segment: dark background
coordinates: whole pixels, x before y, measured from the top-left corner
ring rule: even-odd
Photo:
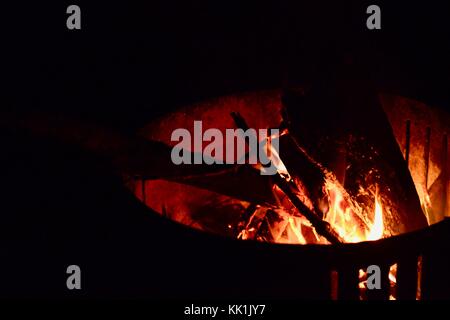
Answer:
[[[20,114],[35,111],[50,111],[94,121],[127,133],[133,132],[153,118],[181,105],[210,97],[254,89],[280,87],[292,84],[306,84],[328,76],[345,63],[351,62],[381,89],[415,98],[443,108],[450,108],[448,85],[450,79],[449,8],[443,1],[325,1],[262,2],[258,1],[150,1],[143,3],[98,1],[54,2],[34,1],[3,5],[1,10],[2,38],[2,110]],[[80,151],[51,141],[43,141],[18,133],[2,135],[2,199],[0,204],[2,251],[0,291],[2,296],[88,297],[103,296],[170,296],[205,295],[203,284],[217,281],[221,283],[246,282],[245,278],[227,276],[235,261],[245,254],[223,239],[206,240],[199,234],[152,215],[130,195],[102,161]],[[83,291],[70,293],[65,287],[65,266],[78,263],[83,271]],[[382,14],[382,30],[366,30],[366,7],[371,4],[379,4]],[[82,30],[66,29],[66,7],[77,3],[81,8]],[[222,294],[236,294],[231,287]],[[252,261],[263,259],[256,253]],[[277,284],[270,284],[276,293]],[[204,265],[191,264],[197,260]]]
[[[70,3],[62,1],[57,3],[42,2],[29,4],[24,2],[2,9],[4,63],[6,68],[2,73],[6,76],[5,91],[11,108],[43,108],[76,113],[106,121],[127,128],[142,124],[147,118],[179,104],[200,100],[205,97],[258,88],[281,86],[287,83],[308,81],[325,76],[343,61],[351,60],[381,86],[444,107],[448,107],[449,53],[449,8],[443,1],[376,1],[382,11],[382,30],[369,31],[366,27],[366,9],[371,1],[347,1],[340,3],[329,1],[274,1],[262,3],[258,1],[149,1],[142,4],[127,1],[115,2],[98,1],[78,2],[82,10],[82,31],[67,31],[65,10]]]

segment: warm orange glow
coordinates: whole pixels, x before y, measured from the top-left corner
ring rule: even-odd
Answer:
[[[330,206],[329,211],[324,219],[331,224],[346,242],[357,242],[364,241],[364,230],[358,227],[361,225],[357,222],[356,212],[358,208],[354,207],[344,199],[342,190],[341,190],[336,182],[331,180],[326,180],[326,188],[330,198]]]
[[[371,209],[362,207],[348,196],[344,196],[345,190],[332,174],[328,172],[326,175],[325,188],[328,195],[328,212],[324,213],[324,218],[339,234],[346,242],[353,243],[364,241],[372,241],[381,239],[384,233],[383,210],[381,203],[376,194],[374,204],[373,221],[370,221],[366,218],[371,216]],[[307,239],[302,232],[302,225],[309,227],[309,222],[305,219],[300,219],[291,215],[280,202],[279,210],[285,211],[286,216],[283,222],[285,224],[283,236],[277,238],[282,242],[302,244],[308,243]],[[277,136],[272,135],[268,137],[266,142],[267,154],[270,158],[273,165],[277,168],[277,172],[287,180],[291,179],[289,172],[279,155],[276,149],[272,145],[272,139],[276,139],[285,134],[287,131],[283,131]],[[312,230],[318,243],[326,244],[328,241],[322,237],[318,236],[314,230]],[[299,195],[308,207],[312,207],[310,201],[299,194]],[[303,191],[299,185],[300,193]],[[245,238],[242,233],[240,238]]]
[[[422,188],[423,192],[421,198],[420,196],[421,205],[428,222],[429,224],[431,220],[430,217],[430,211],[432,207],[431,198],[429,193],[426,187],[424,185]]]
[[[290,227],[298,242],[298,243],[302,244],[306,244],[307,242],[306,240],[300,231],[301,230],[301,226],[298,225],[298,220],[300,219],[295,219],[291,217],[288,218],[289,223],[289,227]]]
[[[371,241],[376,240],[378,240],[382,238],[384,229],[383,218],[382,208],[377,198],[375,200],[375,214],[373,224],[367,237],[367,240]]]
[[[375,201],[374,218],[372,223],[365,221],[361,218],[363,210],[359,206],[354,204],[349,200],[344,200],[343,192],[337,183],[331,180],[326,182],[327,190],[330,197],[331,207],[325,219],[334,227],[345,241],[353,243],[357,242],[378,240],[382,238],[384,230],[383,215],[383,211],[382,206],[377,196],[375,196]]]
[[[389,300],[397,300],[396,295],[395,293],[397,272],[397,264],[395,264],[391,266],[389,272],[389,278],[391,290],[391,293],[389,297]]]

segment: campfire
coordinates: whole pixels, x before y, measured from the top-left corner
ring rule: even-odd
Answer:
[[[170,176],[138,176],[129,186],[145,204],[163,215],[181,223],[204,231],[237,239],[300,245],[325,245],[373,241],[420,229],[444,218],[447,198],[446,135],[441,136],[446,148],[437,148],[430,140],[431,124],[425,125],[425,139],[412,129],[423,115],[416,110],[426,107],[417,102],[403,98],[375,94],[364,89],[348,92],[347,85],[329,90],[314,90],[294,89],[282,91],[255,92],[247,94],[220,98],[182,109],[150,124],[142,130],[142,135],[151,140],[164,143],[169,150],[175,144],[170,140],[171,132],[177,128],[191,128],[194,121],[202,120],[205,127],[224,131],[230,128],[276,128],[280,134],[266,137],[267,150],[276,169],[275,176],[260,175],[261,164],[187,165]],[[392,265],[389,276],[391,286],[395,286],[396,265]],[[365,270],[360,270],[361,298],[364,294]],[[442,130],[449,118],[445,117],[432,124]],[[205,145],[195,145],[188,151],[193,154],[202,152]],[[325,115],[322,106],[334,104],[331,114]],[[280,152],[269,146],[276,138]],[[224,158],[224,151],[215,155]],[[396,111],[403,107],[402,116]],[[224,150],[230,146],[223,144]]]

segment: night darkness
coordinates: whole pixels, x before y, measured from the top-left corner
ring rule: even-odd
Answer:
[[[144,3],[77,1],[82,13],[82,29],[70,31],[66,28],[66,7],[76,2],[35,2],[2,5],[2,87],[0,91],[2,115],[54,114],[58,117],[79,119],[99,124],[128,136],[153,119],[186,104],[232,93],[318,83],[334,76],[349,65],[380,90],[413,98],[450,111],[450,44],[449,7],[441,1],[326,1],[263,2],[259,1],[148,1]],[[106,160],[61,142],[39,138],[17,129],[10,130],[3,122],[0,126],[2,151],[1,161],[0,246],[2,253],[0,269],[0,297],[86,298],[107,297],[145,298],[260,298],[296,297],[322,299],[320,292],[299,293],[271,280],[264,282],[264,270],[239,270],[244,265],[269,264],[273,273],[283,273],[288,264],[270,262],[267,255],[275,255],[278,262],[293,252],[244,244],[194,231],[160,217],[138,202],[125,188]],[[83,291],[67,291],[65,267],[77,263],[83,270]],[[382,30],[366,29],[366,7],[371,4],[379,5],[382,12]],[[250,277],[257,280],[257,287],[236,289],[235,283],[245,283]],[[247,250],[254,252],[249,258]]]

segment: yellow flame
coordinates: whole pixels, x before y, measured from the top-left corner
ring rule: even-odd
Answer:
[[[383,214],[381,205],[378,200],[379,199],[375,198],[375,214],[373,223],[369,233],[367,236],[367,240],[372,241],[381,239],[383,235],[384,226],[383,221]]]
[[[345,200],[343,196],[342,191],[338,186],[336,182],[327,179],[326,183],[326,187],[330,200],[330,207],[325,220],[330,223],[345,241],[346,242],[354,243],[364,241],[366,234],[364,230],[358,227],[351,206]]]
[[[296,226],[295,220],[291,217],[288,218],[289,225],[296,238],[297,242],[301,244],[306,244],[307,242],[303,235],[300,231],[301,226],[297,225]]]

